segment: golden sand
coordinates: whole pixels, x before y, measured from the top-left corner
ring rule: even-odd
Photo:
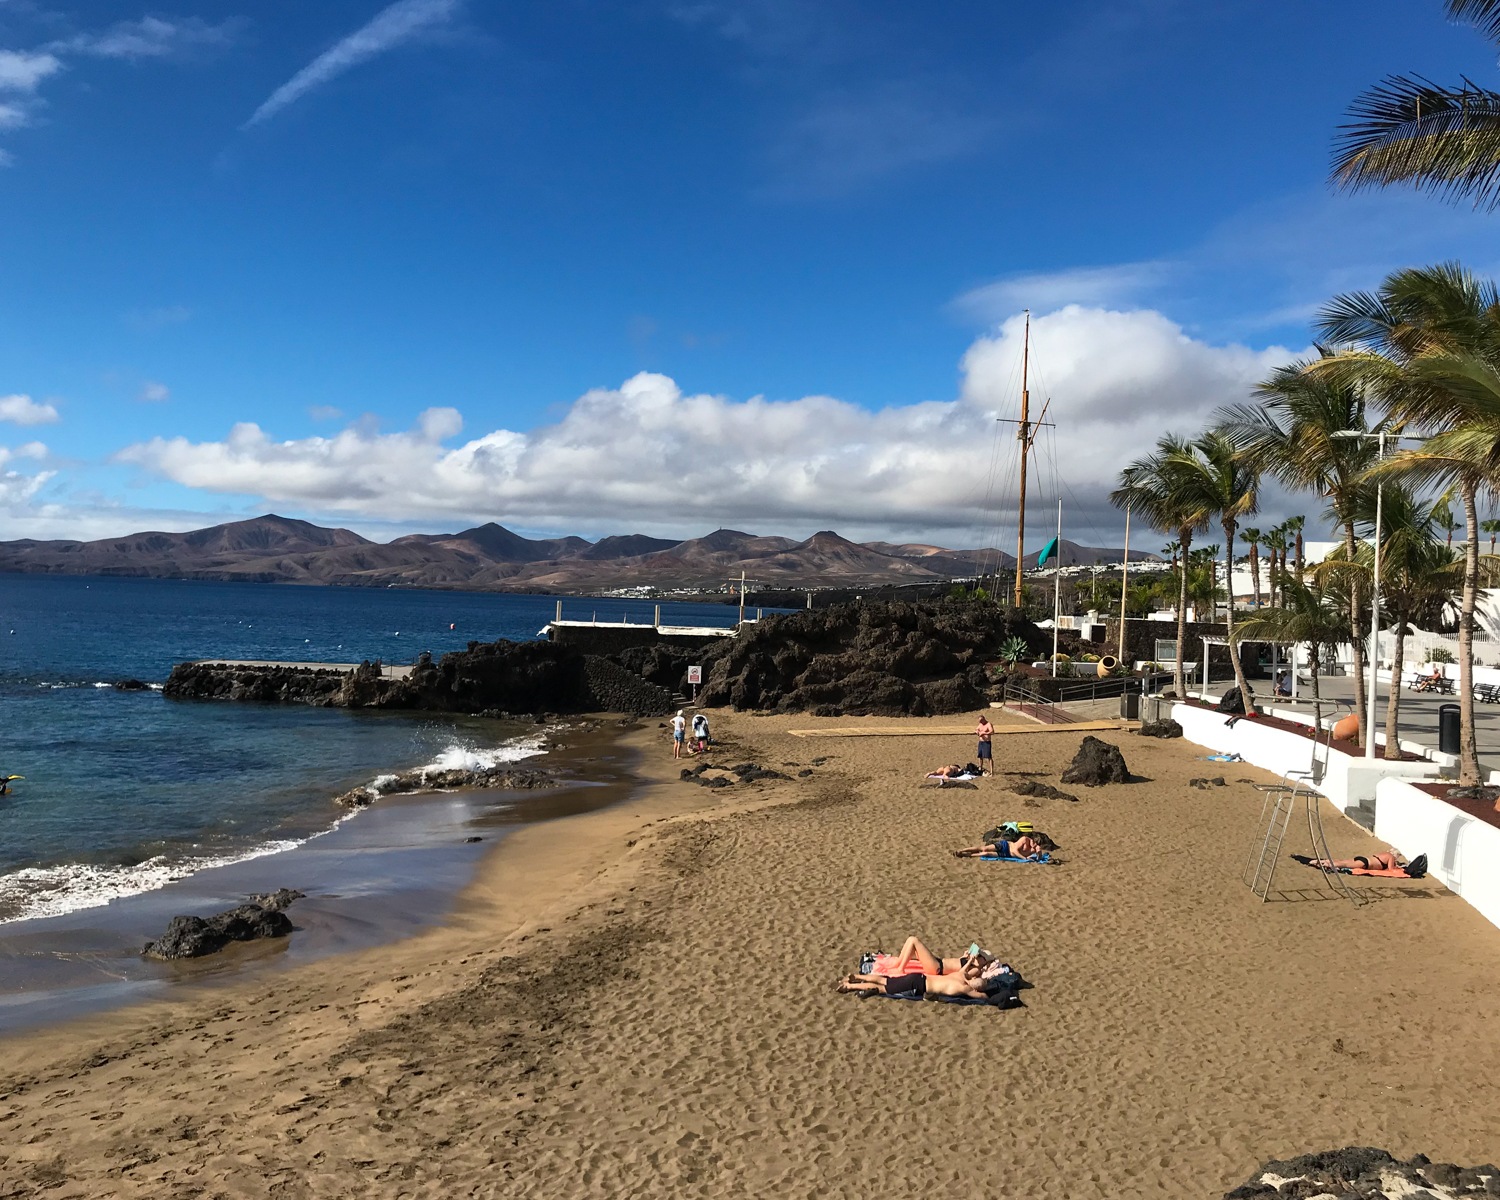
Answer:
[[[1055,781],[1083,735],[1018,734],[996,742],[1000,777],[944,789],[922,787],[925,770],[973,753],[968,737],[799,738],[789,729],[900,723],[715,714],[716,762],[756,761],[794,778],[711,790],[678,781],[664,730],[639,731],[647,785],[614,809],[520,830],[492,854],[449,925],[397,945],[289,970],[260,970],[227,986],[183,988],[175,999],[8,1040],[0,1076],[0,1197],[403,1197],[846,1196],[877,1189],[902,1196],[943,1184],[988,1197],[1208,1197],[1242,1181],[1261,1160],[1358,1142],[1465,1163],[1500,1159],[1500,1046],[1489,1019],[1500,984],[1500,932],[1434,882],[1358,881],[1383,899],[1359,909],[1330,897],[1314,872],[1288,863],[1277,880],[1298,889],[1263,905],[1239,881],[1261,803],[1255,768],[1200,761],[1197,746],[1114,735],[1142,782],[1079,791],[1081,801],[1024,801],[1005,786],[1027,776]],[[831,987],[865,949],[894,949],[909,931],[952,953],[974,940],[1005,955],[1033,985],[1013,1011],[844,997]],[[1030,820],[1060,841],[1065,865],[1050,868],[954,860],[947,851],[1008,817]],[[1335,854],[1374,846],[1367,834],[1325,809]],[[1196,791],[1187,779],[1224,773],[1229,786]]]

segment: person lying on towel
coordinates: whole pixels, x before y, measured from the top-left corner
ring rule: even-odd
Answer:
[[[1021,859],[1039,859],[1044,854],[1059,850],[1058,844],[1049,836],[1039,830],[1008,839],[1003,839],[952,851],[954,857],[991,857]]]
[[[1379,852],[1342,859],[1304,859],[1299,856],[1294,856],[1307,865],[1324,870],[1357,873],[1377,873],[1392,874],[1399,871],[1410,877],[1419,878],[1425,874],[1425,855],[1421,857],[1421,870],[1416,870],[1416,864],[1403,861],[1402,856],[1393,848],[1386,852]]]
[[[928,773],[928,778],[961,778],[971,774],[965,767],[958,764],[948,764],[937,768],[933,771]]]
[[[893,976],[916,972],[930,975],[961,974],[973,962],[984,968],[995,958],[974,944],[963,955],[956,957],[943,957],[934,953],[916,936],[910,936],[905,939],[901,950],[894,958],[876,954],[876,960],[885,960],[874,974]]]

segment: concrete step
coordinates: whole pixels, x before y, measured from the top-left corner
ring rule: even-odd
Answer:
[[[1345,809],[1345,815],[1362,827],[1372,832],[1374,831],[1376,814],[1374,805],[1362,805]]]

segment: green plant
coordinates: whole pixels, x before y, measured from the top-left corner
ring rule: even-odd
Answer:
[[[1450,664],[1456,661],[1454,655],[1447,647],[1433,646],[1429,648],[1426,661],[1432,663]]]
[[[1002,642],[998,649],[998,656],[1001,662],[1012,668],[1029,656],[1029,648],[1026,639],[1018,635],[1013,635]]]
[[[1098,663],[1100,660],[1100,656],[1092,653],[1084,653],[1079,656],[1079,661],[1087,663]]]

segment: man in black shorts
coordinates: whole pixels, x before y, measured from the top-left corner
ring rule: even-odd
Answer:
[[[993,728],[986,715],[982,713],[979,718],[976,730],[978,763],[981,769],[981,774],[993,774],[992,743]]]

